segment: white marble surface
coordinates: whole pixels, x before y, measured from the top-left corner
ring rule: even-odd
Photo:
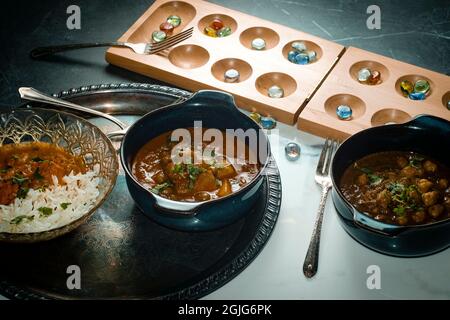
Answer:
[[[386,256],[372,251],[355,242],[340,226],[330,196],[325,211],[321,242],[319,271],[313,279],[306,279],[302,272],[303,260],[307,250],[317,211],[321,191],[314,181],[314,174],[323,141],[324,140],[299,131],[293,126],[278,124],[279,135],[271,134],[272,147],[281,175],[283,192],[281,209],[278,220],[272,235],[262,252],[244,271],[226,285],[203,299],[369,299],[450,299],[450,249],[431,256],[420,258],[398,258]],[[378,265],[381,271],[381,289],[368,289],[366,283],[368,277],[367,268],[371,265]],[[302,155],[298,161],[290,162],[284,156],[284,145],[293,140],[302,146]]]

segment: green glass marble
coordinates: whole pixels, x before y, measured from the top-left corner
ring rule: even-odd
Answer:
[[[181,24],[182,20],[179,16],[175,15],[172,15],[168,17],[166,21],[172,25],[174,26],[172,27],[177,27]]]
[[[163,31],[154,31],[152,34],[152,38],[154,42],[161,42],[165,40],[167,38],[167,34]]]
[[[414,85],[414,92],[419,93],[427,94],[428,93],[430,89],[430,85],[428,81],[421,79],[419,80],[417,80]]]
[[[221,29],[217,31],[217,36],[220,37],[224,37],[229,36],[232,32],[231,28],[229,27],[225,27],[221,28]]]
[[[400,83],[400,88],[404,96],[406,97],[414,91],[414,87],[412,83],[409,81],[405,80]]]

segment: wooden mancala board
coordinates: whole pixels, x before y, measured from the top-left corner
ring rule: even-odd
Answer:
[[[447,102],[450,98],[450,77],[402,62],[356,48],[350,46],[342,56],[339,61],[299,116],[298,129],[323,137],[331,137],[342,140],[363,129],[389,123],[403,123],[420,114],[429,114],[450,120],[450,112],[447,108]],[[401,81],[408,80],[413,83],[419,79],[427,80],[430,84],[430,94],[425,100],[415,101],[403,96],[399,86]],[[357,73],[363,66],[373,70],[381,71],[381,83],[376,85],[366,85],[357,81]],[[351,120],[339,120],[336,114],[336,107],[341,104],[346,104],[352,107],[353,115]]]
[[[200,0],[185,2],[179,1],[157,0],[118,41],[147,42],[151,41],[152,34],[171,15],[181,16],[182,24],[175,29],[173,35],[194,26],[193,36],[174,47],[156,55],[139,55],[126,48],[109,48],[106,54],[106,60],[110,63],[192,91],[203,89],[217,89],[233,94],[239,107],[275,117],[279,121],[294,125],[301,110],[335,63],[345,47],[296,30]],[[294,40],[303,40],[309,49],[316,50],[317,60],[307,65],[299,65],[289,62],[286,57]],[[211,23],[214,18],[221,18],[225,25],[231,27],[233,34],[222,38],[214,38],[204,34],[204,28]],[[236,83],[224,83],[224,71],[230,68],[237,69],[240,73],[240,80]],[[285,94],[283,98],[270,98],[266,90],[273,85],[283,87]],[[262,51],[251,49],[251,41],[255,38],[263,38],[266,42],[266,49]]]

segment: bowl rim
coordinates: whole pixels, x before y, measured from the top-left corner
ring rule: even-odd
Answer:
[[[181,217],[196,215],[196,211],[201,207],[230,199],[246,192],[254,186],[260,179],[269,166],[272,156],[270,142],[266,133],[259,126],[259,128],[263,133],[266,140],[267,152],[267,156],[258,173],[248,184],[236,191],[226,196],[199,202],[183,201],[172,200],[158,195],[143,187],[141,183],[136,179],[128,167],[129,162],[125,158],[124,150],[123,146],[130,132],[144,121],[155,114],[166,112],[170,109],[175,108],[187,103],[199,93],[208,93],[206,92],[220,93],[225,95],[232,101],[236,111],[242,116],[244,120],[248,119],[250,124],[252,120],[239,110],[235,104],[233,96],[229,93],[216,90],[200,90],[192,95],[189,99],[182,101],[175,102],[149,112],[139,119],[128,128],[122,140],[122,145],[120,149],[120,161],[127,177],[131,179],[138,187],[141,190],[152,196],[156,201],[155,203],[159,210],[157,211]],[[192,206],[191,208],[178,210],[162,207],[158,205],[158,199],[174,205],[187,206]],[[138,149],[143,148],[142,144]],[[135,153],[132,158],[134,159]]]
[[[410,225],[400,226],[402,225],[391,224],[376,220],[371,216],[365,212],[358,210],[343,194],[339,185],[336,180],[336,174],[334,169],[335,165],[335,155],[341,150],[343,146],[351,143],[358,137],[384,129],[386,126],[378,126],[365,129],[358,132],[349,137],[339,145],[333,157],[331,165],[331,176],[333,188],[341,200],[343,200],[347,207],[351,209],[353,213],[353,222],[356,223],[355,216],[355,212],[362,214],[369,220],[381,226],[396,230],[396,232],[402,232],[408,230],[412,230],[433,227],[438,225],[450,223],[450,217],[445,219],[424,224]],[[430,115],[418,115],[409,121],[401,124],[391,124],[388,126],[400,128],[412,129],[411,125],[413,125],[415,120],[425,117],[434,118],[438,118]],[[358,226],[374,233],[382,230],[375,229],[371,229],[358,223],[357,224]],[[366,155],[372,154],[376,152],[371,152]]]
[[[38,232],[17,233],[5,232],[0,232],[0,242],[35,242],[49,240],[63,235],[72,231],[88,220],[107,199],[114,188],[119,174],[119,168],[120,166],[116,150],[111,141],[101,129],[92,123],[85,119],[69,112],[61,111],[50,108],[39,107],[39,108],[31,107],[33,108],[15,108],[8,112],[0,112],[0,116],[4,114],[32,112],[39,114],[39,112],[47,112],[57,114],[61,114],[67,117],[71,117],[95,129],[106,142],[110,150],[114,150],[113,154],[114,161],[116,165],[116,169],[114,170],[112,179],[107,191],[97,204],[80,217],[62,226],[51,229]],[[63,231],[66,227],[68,230],[58,235],[58,231]],[[34,237],[43,238],[42,240],[36,239]],[[73,225],[73,229],[69,227]],[[48,234],[48,237],[43,236]]]

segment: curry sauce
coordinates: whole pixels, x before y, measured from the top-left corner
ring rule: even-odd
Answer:
[[[13,202],[16,198],[25,198],[30,188],[35,189],[43,189],[53,184],[53,175],[58,179],[59,184],[64,184],[63,177],[70,174],[86,173],[87,168],[82,157],[78,157],[55,145],[43,142],[29,142],[31,143],[9,144],[0,146],[0,205],[8,205]]]
[[[252,181],[260,171],[260,164],[250,162],[250,155],[255,155],[246,143],[238,139],[233,139],[222,130],[224,144],[210,151],[210,156],[207,160],[202,158],[201,161],[194,162],[195,155],[202,155],[210,143],[202,142],[197,145],[192,144],[183,149],[179,147],[178,141],[171,141],[171,132],[164,133],[151,140],[139,150],[132,162],[132,174],[142,186],[156,194],[169,199],[179,201],[198,202],[223,197],[239,190]],[[188,154],[189,162],[179,163],[172,158],[174,153]],[[230,158],[227,148],[232,148],[234,157]],[[189,128],[190,136],[194,137],[194,128]],[[225,141],[234,141],[226,144]],[[208,129],[203,128],[203,133]]]

